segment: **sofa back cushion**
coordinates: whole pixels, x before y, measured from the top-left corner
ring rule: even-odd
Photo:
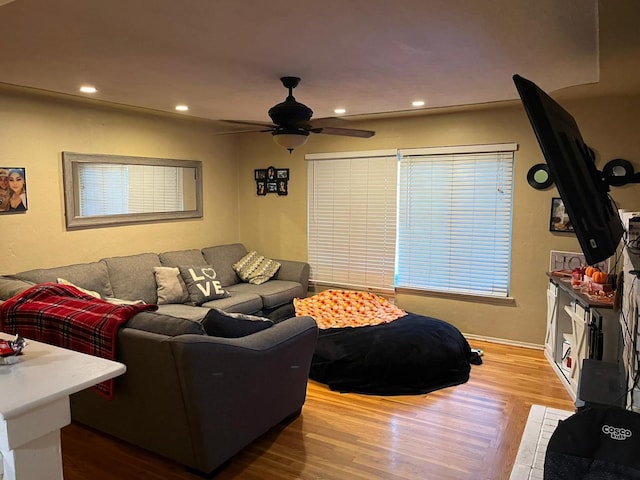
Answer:
[[[144,254],[106,258],[101,260],[106,266],[113,291],[113,296],[117,298],[129,300],[141,300],[146,303],[157,304],[157,287],[153,268],[161,266],[160,260],[158,255],[154,253],[142,253]]]
[[[247,254],[246,248],[241,243],[232,244],[208,247],[201,250],[207,264],[211,265],[215,270],[217,274],[217,279],[225,286],[234,285],[240,282],[240,279],[237,275],[232,266]]]
[[[0,301],[6,300],[20,293],[30,287],[34,285],[34,283],[16,278],[15,276],[0,276]]]
[[[176,267],[180,265],[190,265],[201,266],[208,265],[201,251],[197,249],[192,249],[190,250],[183,250],[160,253],[159,256],[162,265],[166,267]]]
[[[19,279],[35,283],[43,283],[50,282],[57,283],[59,278],[63,279],[82,288],[98,292],[103,298],[115,296],[110,280],[106,265],[100,262],[93,262],[91,263],[70,265],[46,269],[38,269],[22,272],[15,275]]]

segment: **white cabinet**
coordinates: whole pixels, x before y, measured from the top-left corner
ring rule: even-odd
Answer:
[[[620,330],[618,322],[611,305],[591,301],[588,297],[573,289],[568,278],[550,276],[547,292],[547,329],[545,339],[545,355],[574,400],[577,392],[583,360],[592,359],[617,362],[620,357]],[[567,356],[567,346],[570,350]]]

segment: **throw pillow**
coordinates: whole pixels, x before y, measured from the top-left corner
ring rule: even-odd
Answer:
[[[189,301],[189,295],[184,281],[178,268],[176,267],[154,267],[154,271],[157,287],[158,304],[181,304]]]
[[[74,287],[84,293],[88,295],[92,296],[96,298],[101,299],[101,295],[98,292],[80,287],[65,279],[61,278],[57,278],[57,282],[58,284],[70,286]]]
[[[275,323],[267,318],[237,313],[229,313],[218,309],[212,308],[202,320],[202,325],[206,333],[211,336],[230,338],[237,338],[252,334],[263,330],[272,326]]]
[[[216,280],[217,275],[214,269],[210,266],[178,266],[179,271],[188,291],[190,301],[195,305],[200,305],[208,301],[229,296],[228,292],[224,290],[220,281]]]
[[[260,284],[264,283],[273,277],[277,272],[281,265],[280,263],[274,260],[268,259],[254,251],[250,251],[241,259],[233,265],[233,268],[241,279],[246,282],[254,284]]]

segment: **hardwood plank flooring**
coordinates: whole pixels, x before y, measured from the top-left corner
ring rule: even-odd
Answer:
[[[311,381],[302,415],[287,425],[272,430],[235,456],[215,478],[219,480],[239,479],[248,480],[371,480],[375,479],[392,480],[507,480],[510,474],[531,404],[538,404],[573,411],[573,402],[544,357],[542,351],[471,340],[472,347],[484,349],[483,365],[472,367],[470,380],[465,384],[418,396],[370,396],[332,392],[324,385]],[[157,480],[161,479],[194,480],[201,478],[175,463],[74,423],[62,430],[63,465],[65,480]]]

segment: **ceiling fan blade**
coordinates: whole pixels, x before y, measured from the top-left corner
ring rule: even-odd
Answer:
[[[243,121],[234,120],[220,120],[221,122],[240,125],[249,125],[265,127],[274,128],[275,126],[274,124],[266,122]]]
[[[355,137],[362,138],[369,138],[375,135],[374,131],[354,129],[341,128],[329,127],[322,127],[310,129],[311,132],[325,134],[334,135]]]
[[[329,117],[315,118],[309,121],[308,125],[313,128],[327,127],[331,126],[336,127],[349,127],[347,126],[353,123],[343,118],[333,116],[335,117]]]
[[[217,136],[232,135],[236,134],[257,133],[271,132],[273,131],[272,127],[267,129],[257,130],[256,129],[250,130],[244,130],[230,131],[214,133],[213,135]]]

